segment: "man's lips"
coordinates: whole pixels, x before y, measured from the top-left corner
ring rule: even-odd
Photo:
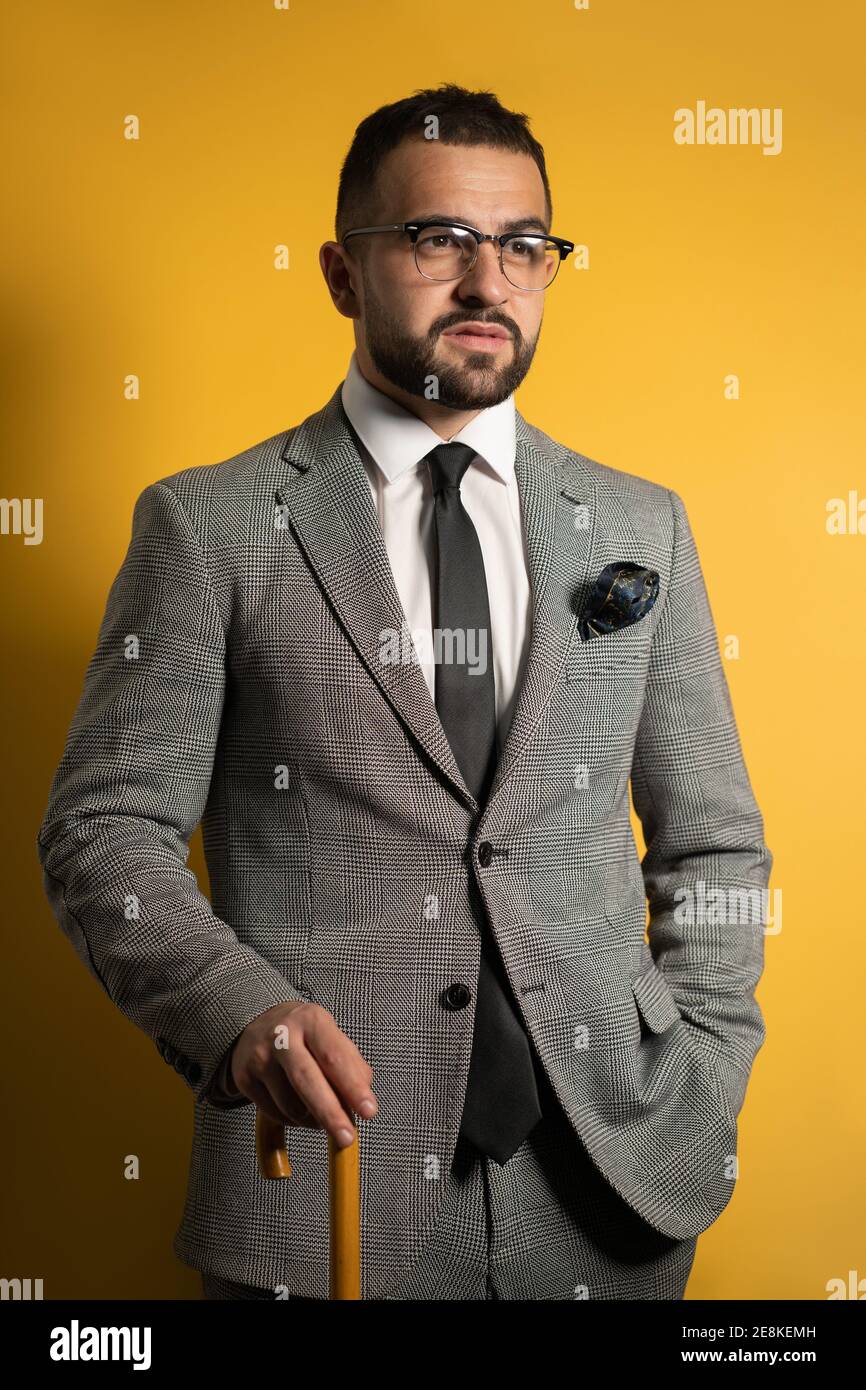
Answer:
[[[492,353],[501,350],[510,337],[507,331],[498,325],[475,323],[465,323],[446,331],[443,335],[468,348]]]

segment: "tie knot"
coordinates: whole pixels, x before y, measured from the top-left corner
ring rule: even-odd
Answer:
[[[475,455],[475,451],[465,443],[451,442],[436,446],[426,457],[430,463],[432,488],[434,496],[446,488],[459,490],[462,479]]]

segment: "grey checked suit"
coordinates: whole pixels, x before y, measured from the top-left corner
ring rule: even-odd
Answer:
[[[130,548],[114,582],[37,840],[48,895],[61,927],[104,990],[186,1081],[196,1099],[189,1186],[174,1250],[183,1261],[226,1279],[321,1298],[328,1294],[327,1144],[321,1130],[288,1130],[294,1177],[269,1184],[256,1173],[253,1106],[218,1106],[207,1095],[223,1054],[250,1020],[282,999],[313,999],[331,1011],[373,1068],[379,1116],[360,1125],[363,1297],[385,1298],[410,1285],[418,1256],[435,1241],[455,1151],[469,1062],[480,940],[468,882],[473,874],[543,1070],[583,1169],[653,1232],[688,1249],[731,1200],[738,1115],[765,1026],[754,992],[763,968],[763,916],[753,906],[767,887],[772,860],[740,746],[702,573],[684,504],[673,490],[586,459],[517,417],[516,467],[533,592],[533,625],[527,669],[482,817],[460,774],[418,664],[381,664],[382,633],[401,627],[402,611],[364,472],[336,391],[320,412],[222,464],[185,469],[148,486],[137,499]],[[641,621],[583,643],[576,620],[600,569],[630,559],[660,573],[659,600]],[[699,885],[753,905],[726,926],[704,913],[683,920],[678,891]],[[211,901],[186,866],[189,837],[201,820]],[[629,822],[629,780],[648,849],[641,864]],[[555,1214],[557,1199],[539,1189],[528,1208]],[[465,986],[466,1007],[448,1007],[455,984]]]

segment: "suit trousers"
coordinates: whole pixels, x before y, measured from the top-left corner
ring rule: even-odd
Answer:
[[[459,1136],[437,1226],[419,1258],[386,1299],[391,1300],[682,1300],[695,1256],[697,1238],[677,1241],[651,1228],[612,1188],[595,1168],[544,1078],[541,1090],[543,1117],[504,1166],[481,1153],[463,1136]],[[222,1299],[274,1299],[273,1291],[202,1273],[203,1297]]]

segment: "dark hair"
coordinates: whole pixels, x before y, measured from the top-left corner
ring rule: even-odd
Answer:
[[[531,135],[527,116],[502,107],[494,92],[472,91],[454,84],[445,83],[434,89],[419,90],[412,96],[379,108],[360,122],[341,169],[338,191],[335,232],[338,241],[351,226],[369,224],[375,217],[376,180],[379,166],[385,156],[407,138],[423,139],[425,122],[431,116],[438,117],[438,139],[448,145],[485,145],[528,155],[536,161],[543,182],[548,220],[552,219],[552,202],[542,145]]]

